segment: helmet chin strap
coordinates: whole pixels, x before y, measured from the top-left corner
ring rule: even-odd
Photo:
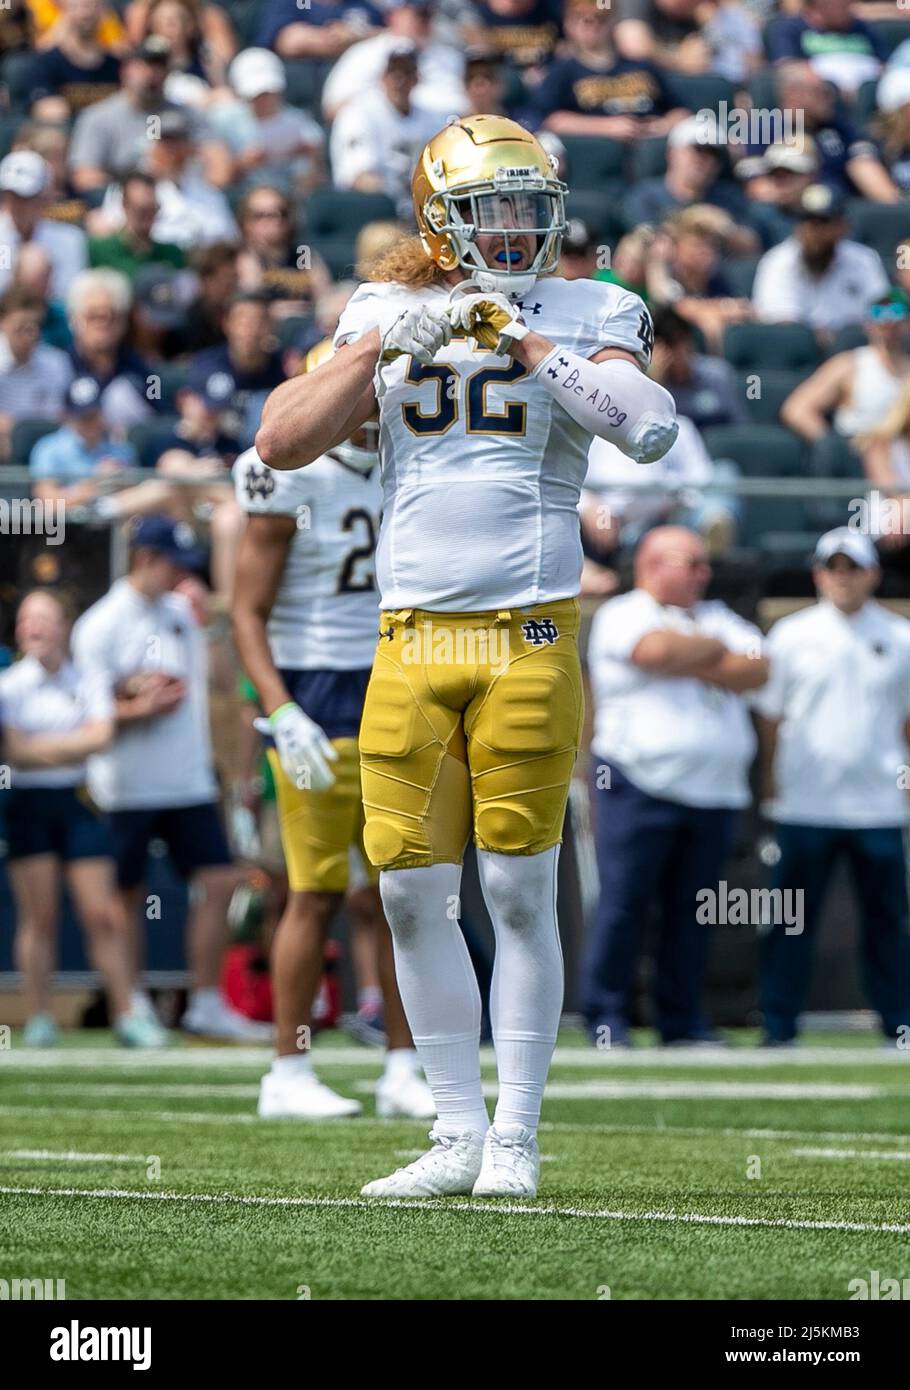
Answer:
[[[470,274],[468,279],[458,284],[453,292],[470,293],[500,293],[512,300],[518,300],[531,292],[538,277],[537,272],[533,271],[512,272],[506,271],[495,271],[479,260],[479,253],[474,245],[466,249],[466,258],[471,258]],[[467,265],[462,264],[464,269],[470,269]]]

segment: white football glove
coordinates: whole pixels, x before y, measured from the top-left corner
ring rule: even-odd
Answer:
[[[403,312],[382,338],[381,360],[388,361],[400,355],[410,355],[423,364],[431,363],[436,353],[451,340],[453,330],[446,313],[423,306]]]
[[[530,330],[521,320],[517,306],[501,293],[453,293],[446,311],[453,330],[467,333],[482,347],[499,355],[509,355],[515,343],[524,338]]]
[[[287,703],[276,710],[267,718],[257,718],[253,723],[258,732],[273,736],[282,769],[294,786],[301,790],[323,791],[331,787],[336,780],[328,762],[337,760],[338,753],[319,725],[312,720],[295,703]]]

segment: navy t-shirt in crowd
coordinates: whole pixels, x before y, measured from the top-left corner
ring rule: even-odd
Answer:
[[[275,40],[282,29],[296,23],[301,22],[320,27],[341,21],[364,27],[371,26],[381,28],[385,25],[381,10],[369,0],[342,0],[337,4],[324,3],[324,0],[314,0],[304,9],[294,0],[268,0],[260,20],[256,36],[256,45],[273,49]]]
[[[560,5],[554,0],[537,0],[532,9],[519,15],[500,15],[481,0],[471,6],[470,19],[482,26],[484,45],[519,69],[548,64],[553,57],[560,35]]]
[[[788,59],[800,59],[804,61],[835,55],[854,55],[875,58],[882,62],[887,60],[887,52],[880,38],[869,24],[859,19],[853,19],[845,30],[818,29],[799,16],[784,16],[770,24],[766,39],[768,53],[772,62]]]
[[[588,115],[616,116],[623,115],[646,117],[662,115],[675,104],[660,70],[650,62],[617,58],[609,68],[599,70],[589,67],[573,56],[553,63],[534,96],[535,109],[541,121],[555,111],[566,111]]]
[[[76,64],[59,48],[52,48],[35,56],[30,69],[30,102],[45,96],[59,95],[66,101],[71,111],[77,113],[89,106],[114,94],[119,88],[120,63],[112,54],[105,54],[98,67],[89,69]]]
[[[846,170],[847,164],[855,158],[867,156],[881,157],[876,143],[861,131],[849,118],[837,115],[821,126],[807,132],[815,144],[820,160],[818,181],[826,183],[838,190],[842,195],[854,195],[858,192],[853,185]],[[749,144],[746,154],[761,156],[768,146],[762,144]]]

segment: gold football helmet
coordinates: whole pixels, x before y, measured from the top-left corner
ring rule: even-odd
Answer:
[[[365,422],[350,438],[333,447],[329,452],[342,462],[362,473],[369,473],[379,461],[379,424],[377,415]],[[327,362],[335,355],[331,337],[322,340],[308,351],[300,373],[312,372]]]
[[[538,275],[556,269],[566,225],[564,199],[567,188],[555,175],[555,162],[546,153],[535,136],[513,120],[481,114],[454,120],[427,144],[418,161],[412,180],[413,203],[420,237],[426,252],[443,271],[461,267],[482,292],[501,292],[516,299],[529,292]],[[520,257],[512,238],[529,235],[537,238],[537,251],[531,266],[518,270],[511,268]],[[475,241],[479,235],[501,237],[504,246],[497,254],[498,265],[491,267],[482,258]]]

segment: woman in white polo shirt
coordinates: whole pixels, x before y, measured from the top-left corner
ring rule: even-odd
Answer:
[[[65,598],[48,590],[34,590],[23,599],[17,615],[16,640],[21,659],[0,676],[0,714],[5,754],[12,762],[11,786],[2,793],[8,849],[8,873],[17,910],[15,957],[22,972],[29,1014],[24,1036],[27,1046],[51,1046],[58,1036],[50,1005],[50,982],[54,964],[61,886],[63,880],[86,934],[89,958],[104,980],[118,1041],[129,1046],[159,1046],[166,1036],[159,1026],[131,1013],[128,940],[114,888],[111,853],[104,825],[84,792],[84,757],[109,743],[114,729],[111,698],[101,683],[80,673],[69,658],[70,613]]]

